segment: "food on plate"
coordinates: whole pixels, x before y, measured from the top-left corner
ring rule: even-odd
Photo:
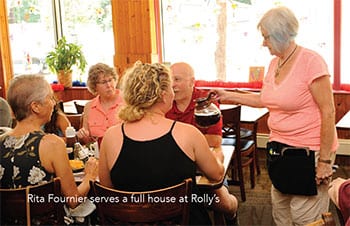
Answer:
[[[69,160],[70,165],[73,171],[80,170],[84,168],[84,162],[81,160],[76,159],[74,160]]]

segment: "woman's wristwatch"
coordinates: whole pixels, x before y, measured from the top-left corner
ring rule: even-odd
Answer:
[[[329,159],[323,159],[319,158],[318,161],[323,163],[330,164],[333,162]]]

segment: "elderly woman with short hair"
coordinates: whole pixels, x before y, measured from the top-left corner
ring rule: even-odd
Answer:
[[[65,197],[85,197],[90,189],[89,180],[96,180],[98,170],[97,160],[91,157],[85,166],[85,176],[81,184],[77,186],[74,179],[71,167],[69,163],[65,142],[55,134],[45,134],[40,128],[50,120],[55,103],[52,89],[44,77],[37,75],[22,75],[14,78],[10,84],[7,95],[8,102],[12,109],[17,123],[13,130],[0,136],[0,148],[1,152],[0,161],[0,188],[17,188],[45,183],[51,180],[55,177],[61,177],[61,188],[62,192]],[[73,208],[79,205],[78,199],[69,198],[67,204]]]
[[[321,214],[328,211],[329,205],[329,198],[327,192],[328,184],[332,176],[332,165],[338,145],[335,123],[335,110],[330,76],[327,65],[323,58],[314,51],[299,45],[295,41],[298,31],[299,23],[293,12],[286,7],[280,6],[267,11],[258,23],[258,28],[261,32],[263,39],[262,45],[268,48],[270,54],[275,56],[271,61],[263,83],[261,93],[246,93],[228,92],[216,89],[217,97],[223,103],[229,103],[242,104],[254,107],[267,107],[269,111],[268,125],[270,130],[269,141],[267,148],[269,159],[274,159],[274,162],[268,165],[269,174],[273,185],[271,189],[273,216],[276,225],[304,225],[321,218]],[[284,159],[299,159],[291,167],[284,167],[288,162]],[[287,152],[290,157],[279,158],[275,156],[283,156]],[[303,164],[300,159],[306,159],[311,160]],[[288,147],[288,151],[281,151]]]
[[[82,128],[76,133],[82,143],[86,143],[93,142],[97,140],[100,142],[106,130],[113,125],[120,121],[119,120],[117,114],[119,108],[123,102],[120,90],[116,88],[118,81],[118,76],[113,68],[103,63],[98,63],[90,67],[87,80],[88,90],[96,97],[89,101],[84,108]]]

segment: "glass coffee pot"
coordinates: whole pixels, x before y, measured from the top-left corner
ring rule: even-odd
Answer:
[[[220,121],[221,113],[218,107],[213,103],[212,103],[211,99],[214,94],[213,92],[209,93],[208,97],[199,98],[195,100],[196,102],[195,110],[194,112],[194,116],[196,124],[200,127],[209,127],[213,125],[214,125]]]

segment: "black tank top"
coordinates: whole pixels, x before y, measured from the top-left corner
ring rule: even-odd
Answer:
[[[144,141],[140,141],[134,140],[126,136],[124,130],[124,124],[122,124],[123,142],[119,156],[110,172],[111,179],[114,187],[119,190],[136,191],[144,191],[158,189],[174,185],[181,182],[186,178],[191,178],[195,182],[196,165],[182,150],[177,144],[172,135],[173,128],[176,122],[174,121],[169,131],[164,135],[155,139]]]

